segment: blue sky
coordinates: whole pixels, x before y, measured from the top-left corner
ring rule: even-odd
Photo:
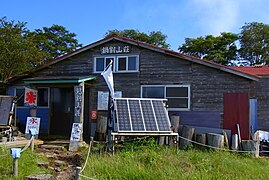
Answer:
[[[195,38],[199,36],[204,36],[209,34],[218,35],[222,32],[228,32],[239,33],[241,28],[245,22],[261,22],[269,25],[269,0],[109,0],[100,0],[96,1],[86,0],[28,0],[23,1],[17,0],[1,1],[0,17],[7,16],[8,20],[17,20],[27,22],[27,27],[31,30],[44,27],[48,27],[54,24],[61,25],[67,28],[69,31],[77,34],[77,38],[83,46],[103,38],[105,33],[109,30],[114,29],[136,29],[142,32],[160,31],[168,36],[167,41],[171,46],[170,48],[177,51],[179,45],[181,45],[186,37]]]

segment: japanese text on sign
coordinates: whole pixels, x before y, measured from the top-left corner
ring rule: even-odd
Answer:
[[[79,117],[81,116],[81,112],[82,98],[82,86],[75,86],[75,117]]]
[[[30,133],[29,130],[32,129],[36,129],[36,134],[40,133],[39,132],[40,122],[40,118],[32,117],[27,117],[27,120],[25,132],[26,134]]]
[[[70,139],[70,141],[80,141],[80,137],[82,129],[82,124],[80,123],[73,123],[71,134]]]
[[[130,53],[130,46],[126,45],[127,46],[109,46],[101,47],[101,54],[111,54],[126,53]]]

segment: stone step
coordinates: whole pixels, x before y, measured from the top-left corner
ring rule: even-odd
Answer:
[[[40,148],[50,150],[64,150],[65,148],[65,147],[61,145],[47,144],[43,144],[45,145],[41,145]]]
[[[49,174],[40,174],[38,175],[33,175],[24,177],[25,180],[53,180],[53,175]]]

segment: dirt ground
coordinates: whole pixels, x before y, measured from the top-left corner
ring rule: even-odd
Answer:
[[[75,175],[75,169],[77,166],[81,166],[81,157],[79,153],[66,151],[67,150],[53,150],[41,148],[38,148],[34,151],[36,152],[43,156],[48,158],[49,159],[49,163],[48,163],[39,162],[39,165],[47,168],[53,171],[53,179],[62,180],[74,179]]]

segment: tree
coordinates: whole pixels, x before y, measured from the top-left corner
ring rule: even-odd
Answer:
[[[44,53],[37,48],[33,38],[29,35],[29,31],[26,27],[26,23],[24,22],[7,21],[6,17],[0,18],[0,82],[5,83],[9,77],[28,70],[32,69],[34,67],[30,64],[35,64],[39,62],[44,57]]]
[[[58,25],[53,25],[50,27],[44,27],[41,29],[36,29],[33,33],[32,31],[31,35],[35,40],[37,44],[37,47],[42,51],[46,53],[45,59],[44,60],[57,58],[58,57],[64,54],[74,50],[77,48],[82,46],[82,44],[79,44],[77,39],[75,38],[77,34],[69,32],[65,27]]]
[[[204,59],[211,60],[215,62],[221,64],[226,65],[228,64],[230,60],[232,60],[236,59],[237,55],[237,50],[236,41],[238,40],[238,36],[236,34],[224,32],[219,36],[208,35],[204,37],[192,38],[185,38],[185,43],[183,43],[183,45],[179,47],[179,51],[186,54],[198,57]]]
[[[109,30],[105,35],[106,37],[114,34],[125,37],[144,42],[155,45],[161,47],[165,48],[169,48],[170,45],[167,43],[166,42],[167,36],[163,34],[159,31],[153,31],[148,34],[141,32],[137,31],[139,30],[129,29],[121,30],[114,29],[116,30]]]
[[[253,23],[247,23],[246,22],[244,26],[242,26],[240,36],[239,34],[240,40],[240,44],[241,46],[239,51],[241,58],[251,61],[251,65],[264,63],[262,64],[269,64],[269,25],[261,23],[255,22],[251,22]]]

